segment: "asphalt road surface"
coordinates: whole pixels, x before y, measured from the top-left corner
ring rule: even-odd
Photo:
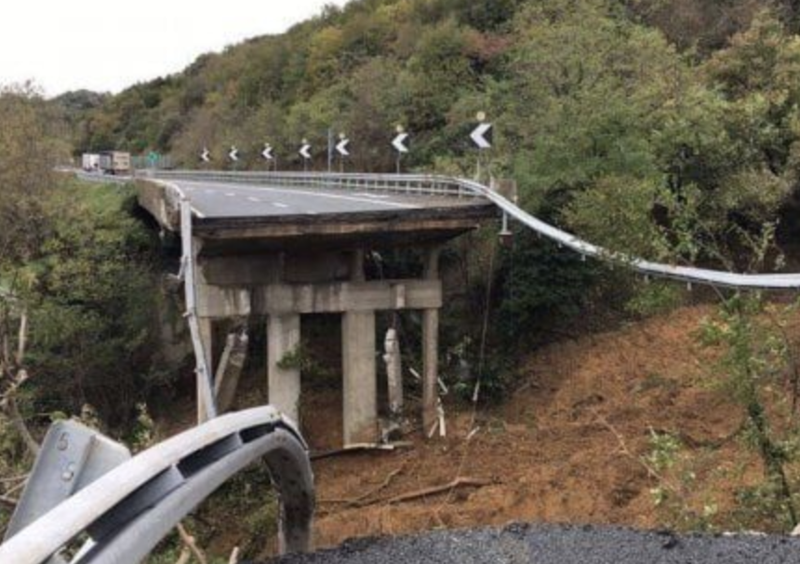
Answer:
[[[191,201],[194,214],[200,218],[235,218],[353,213],[409,210],[442,207],[459,207],[467,205],[475,205],[476,201],[469,198],[462,199],[425,196],[411,196],[389,193],[366,192],[248,185],[202,181],[173,180],[172,182],[180,187]],[[481,205],[486,205],[486,201],[479,201]]]
[[[474,531],[444,531],[422,536],[355,540],[346,543],[340,548],[307,555],[291,555],[270,562],[283,564],[556,564],[785,564],[800,563],[800,538],[751,535],[688,535],[682,536],[667,532],[639,532],[626,529],[607,527],[539,525],[513,525],[503,529],[489,529]]]

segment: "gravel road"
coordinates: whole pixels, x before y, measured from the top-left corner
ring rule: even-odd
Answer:
[[[536,525],[511,525],[503,529],[487,529],[472,531],[445,531],[419,536],[393,538],[361,539],[348,542],[339,548],[308,555],[290,555],[270,562],[283,564],[451,564],[707,564],[737,564],[741,563],[774,564],[800,563],[800,538],[753,535],[679,535],[665,531],[643,532],[611,527]]]

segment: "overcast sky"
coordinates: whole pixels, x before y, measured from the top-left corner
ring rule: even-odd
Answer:
[[[257,35],[281,33],[294,24],[319,13],[325,4],[344,5],[348,0],[227,0],[223,2],[191,2],[187,0],[138,0],[129,2],[102,0],[6,0],[0,14],[0,85],[33,79],[51,97],[75,89],[116,92],[130,85],[182,70],[202,53],[221,50],[226,46]]]

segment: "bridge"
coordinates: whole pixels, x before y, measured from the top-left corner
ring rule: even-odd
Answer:
[[[195,284],[198,331],[210,375],[221,354],[214,341],[215,325],[226,319],[261,318],[267,320],[267,372],[269,402],[295,421],[300,420],[300,370],[281,362],[301,345],[300,315],[325,313],[342,315],[343,439],[345,445],[376,442],[381,433],[378,425],[376,359],[376,312],[414,310],[422,312],[422,339],[423,419],[426,430],[436,419],[439,309],[442,305],[442,287],[438,273],[439,249],[449,240],[477,227],[481,222],[498,217],[497,209],[486,198],[439,178],[426,176],[320,175],[180,172],[159,174],[155,182],[140,185],[140,202],[166,230],[180,232],[180,200],[187,200],[191,209],[191,234],[197,273]],[[421,278],[396,280],[367,279],[364,266],[366,252],[416,247],[424,258]],[[235,382],[213,383],[219,394],[213,399],[225,410],[235,393]]]
[[[198,391],[200,413],[206,412],[210,403],[219,402],[225,410],[235,393],[235,382],[210,382],[221,349],[213,340],[215,323],[226,319],[266,317],[268,341],[267,377],[270,403],[296,421],[300,416],[300,370],[280,362],[300,346],[300,316],[305,314],[331,313],[342,314],[343,397],[344,445],[374,442],[379,435],[376,400],[375,313],[382,311],[417,310],[422,311],[423,427],[427,432],[436,422],[439,311],[443,302],[438,270],[438,253],[445,242],[498,217],[510,218],[580,254],[620,264],[644,274],[715,286],[774,289],[800,288],[800,274],[743,274],[654,263],[597,247],[538,219],[516,206],[513,182],[486,186],[470,180],[436,175],[417,175],[161,171],[140,186],[140,202],[167,231],[181,231],[180,202],[186,200],[190,213],[192,255],[189,262],[198,265],[195,283],[197,328],[208,382],[200,386],[217,393]],[[364,269],[365,252],[402,247],[418,248],[424,256],[421,279],[393,280],[366,280]]]
[[[746,274],[655,263],[596,246],[533,217],[515,204],[511,185],[486,186],[470,180],[434,175],[390,175],[186,172],[163,172],[139,180],[140,201],[164,229],[181,234],[183,249],[181,276],[185,282],[187,314],[197,357],[198,408],[203,424],[132,458],[125,448],[79,426],[56,426],[49,432],[0,552],[0,561],[24,564],[126,564],[140,561],[181,519],[228,478],[253,461],[263,458],[269,467],[281,501],[281,550],[308,550],[314,503],[313,479],[306,446],[296,427],[300,389],[300,371],[279,361],[300,343],[299,317],[304,314],[321,312],[342,314],[344,440],[347,445],[376,438],[375,311],[413,309],[423,311],[423,419],[427,427],[433,421],[437,380],[438,318],[443,299],[437,259],[443,243],[502,215],[504,223],[510,218],[577,253],[621,265],[645,275],[723,287],[750,289],[800,289],[800,274]],[[273,406],[218,416],[232,392],[211,377],[215,359],[214,323],[229,317],[266,316],[268,329],[268,389]],[[363,260],[368,249],[414,246],[424,250],[423,277],[409,280],[366,280]],[[77,543],[79,548],[69,560],[60,551]]]

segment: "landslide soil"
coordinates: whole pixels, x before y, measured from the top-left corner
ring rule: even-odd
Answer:
[[[352,537],[405,534],[435,529],[501,525],[514,521],[621,525],[646,528],[676,525],[676,515],[656,506],[651,489],[663,485],[652,476],[641,459],[650,451],[652,433],[669,433],[679,439],[691,461],[692,482],[670,477],[669,483],[685,497],[685,509],[700,515],[711,506],[722,516],[732,507],[738,487],[761,479],[761,466],[736,437],[743,424],[742,411],[709,382],[713,351],[699,350],[695,334],[701,319],[713,309],[697,305],[608,332],[557,343],[532,352],[520,369],[514,393],[504,405],[480,409],[474,422],[470,407],[447,404],[447,438],[428,442],[415,438],[413,448],[389,453],[354,454],[322,459],[313,464],[319,492],[315,542],[318,547],[332,547]],[[311,396],[312,415],[304,424],[313,449],[329,449],[340,442],[340,396],[329,393]],[[401,502],[399,496],[450,483],[459,476],[487,483],[481,487],[458,487],[442,494]],[[479,430],[470,439],[466,438],[476,426]]]
[[[391,452],[349,453],[313,461],[317,487],[316,548],[332,547],[352,538],[523,522],[624,525],[639,528],[680,527],[679,515],[666,504],[655,506],[652,489],[666,484],[679,491],[683,510],[699,516],[712,507],[720,528],[728,527],[737,489],[764,479],[759,459],[742,442],[743,410],[726,398],[710,374],[716,352],[698,347],[696,333],[702,318],[714,314],[712,307],[692,306],[609,331],[563,340],[531,352],[520,366],[510,395],[502,405],[482,406],[475,414],[468,403],[451,397],[446,400],[447,438],[424,442],[416,431],[405,438],[412,446]],[[330,384],[319,386],[303,381],[303,431],[315,453],[328,451],[341,445],[341,388]],[[669,433],[683,444],[676,470],[659,482],[642,461],[651,449],[651,433]],[[248,542],[237,519],[217,522],[212,547],[222,555]],[[457,487],[436,495],[405,500],[401,496],[449,484],[459,477],[474,480],[484,485]],[[240,407],[264,402],[261,377],[245,388]],[[800,336],[800,322],[797,318],[786,333]],[[269,546],[257,551],[260,558],[271,555]],[[412,398],[408,410],[416,413],[419,407]],[[680,478],[679,473],[691,473],[691,481]]]

